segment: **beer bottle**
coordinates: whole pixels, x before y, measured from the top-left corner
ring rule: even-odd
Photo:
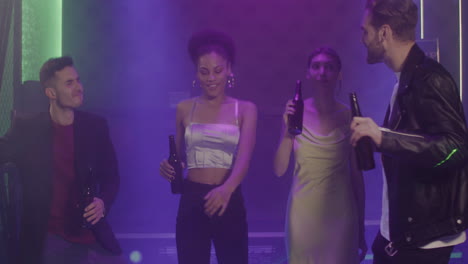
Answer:
[[[302,133],[303,123],[304,102],[303,101],[301,87],[301,81],[297,79],[296,84],[295,93],[292,103],[293,101],[295,111],[293,115],[288,115],[288,132],[292,135],[296,136]]]
[[[361,138],[357,143],[355,148],[358,165],[358,169],[365,171],[370,170],[375,168],[375,164],[374,159],[372,142],[370,137],[366,136]],[[352,115],[354,117],[360,117],[362,116],[358,102],[357,98],[356,93],[352,92],[354,93],[350,93],[350,100]]]
[[[85,183],[82,190],[81,205],[81,210],[84,215],[85,212],[85,208],[90,205],[93,201],[95,196],[95,187],[93,183],[94,181],[94,177],[92,168],[90,166],[89,170],[88,177],[89,178],[85,179]],[[90,222],[89,223],[85,217],[82,217],[82,227],[85,228],[91,228],[92,224]]]
[[[174,168],[175,173],[175,177],[171,182],[171,190],[173,194],[180,194],[182,193],[183,181],[183,171],[181,161],[177,152],[174,136],[170,134],[169,139],[169,145],[170,151],[168,161],[170,165]]]

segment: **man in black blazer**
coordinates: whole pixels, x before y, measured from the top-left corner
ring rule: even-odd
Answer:
[[[70,57],[61,57],[48,60],[41,68],[40,79],[44,91],[50,102],[49,112],[28,116],[17,116],[13,121],[10,130],[0,141],[0,162],[13,162],[17,166],[22,189],[22,203],[19,239],[19,254],[17,262],[22,264],[83,263],[125,263],[120,246],[106,218],[119,189],[119,176],[116,156],[110,137],[106,120],[95,115],[75,110],[83,102],[83,88],[78,74]],[[96,191],[90,204],[82,206],[83,192],[86,186],[92,186]],[[83,222],[90,225],[86,228]]]

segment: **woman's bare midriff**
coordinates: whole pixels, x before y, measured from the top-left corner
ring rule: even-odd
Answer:
[[[218,168],[193,168],[188,170],[188,172],[187,179],[191,181],[204,184],[215,185],[219,185],[223,183],[228,178],[231,171],[230,169]]]

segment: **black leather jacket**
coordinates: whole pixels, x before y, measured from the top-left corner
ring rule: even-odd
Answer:
[[[468,140],[464,113],[456,85],[449,73],[437,62],[425,56],[422,50],[415,44],[412,48],[405,62],[400,78],[399,87],[392,114],[388,110],[383,129],[382,142],[380,149],[387,181],[389,205],[390,237],[394,247],[418,247],[444,236],[460,233],[467,228],[468,218]]]

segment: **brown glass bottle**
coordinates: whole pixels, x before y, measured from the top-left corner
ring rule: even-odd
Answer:
[[[288,115],[288,130],[289,134],[296,136],[302,133],[303,123],[304,102],[303,101],[301,87],[301,81],[297,79],[296,84],[295,93],[294,97],[292,101],[294,105],[295,113],[291,115]]]
[[[170,151],[168,161],[170,165],[174,168],[175,173],[174,178],[171,182],[171,192],[174,194],[180,194],[182,193],[183,183],[183,171],[181,161],[177,152],[174,136],[170,134],[169,139],[169,145]]]
[[[93,171],[91,167],[90,166],[87,177],[85,180],[82,191],[81,202],[81,211],[83,215],[85,212],[85,208],[90,205],[93,201],[96,194],[95,192],[94,179]],[[82,217],[82,224],[81,224],[83,228],[88,228],[88,229],[92,227],[92,224],[84,217]]]
[[[361,138],[357,143],[355,148],[358,166],[359,169],[365,171],[370,170],[375,168],[375,165],[373,153],[373,148],[371,138],[366,136]],[[352,92],[354,93],[350,93],[350,104],[353,117],[360,117],[362,116],[358,102],[357,98],[356,93]]]

